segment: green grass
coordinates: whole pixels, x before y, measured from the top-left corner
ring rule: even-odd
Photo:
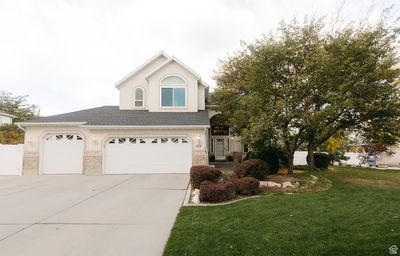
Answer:
[[[337,168],[333,171],[323,172],[316,172],[312,174],[326,177],[333,182],[332,188],[326,191],[305,193],[290,195],[268,195],[224,206],[210,207],[182,207],[163,255],[322,255],[389,255],[388,247],[394,244],[400,247],[400,171],[388,170],[378,170],[358,168]],[[369,184],[376,180],[399,182],[398,186],[394,184]],[[364,185],[359,179],[370,182]]]

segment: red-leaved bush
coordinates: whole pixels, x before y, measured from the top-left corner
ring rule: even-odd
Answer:
[[[216,183],[209,181],[205,181],[201,183],[200,188],[200,201],[207,202],[212,202],[214,203],[227,201],[232,199],[236,197],[235,187],[233,183],[229,181],[223,181]]]
[[[240,178],[245,177],[252,177],[258,180],[265,180],[266,177],[269,173],[269,169],[268,165],[265,161],[258,159],[249,159],[240,164],[235,165],[234,171],[236,175]]]
[[[235,185],[236,193],[240,195],[250,196],[251,195],[255,195],[259,193],[260,189],[260,183],[257,179],[250,177],[243,177],[243,178],[232,180],[233,184]]]
[[[190,170],[190,177],[192,188],[199,188],[201,183],[204,181],[210,181],[214,182],[218,181],[221,177],[222,176],[222,172],[218,169],[210,166],[204,165],[200,165],[198,166],[192,166]]]

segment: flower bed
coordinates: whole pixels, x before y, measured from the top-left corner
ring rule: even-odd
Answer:
[[[295,174],[290,176],[281,174],[271,175],[266,175],[261,182],[252,176],[259,171],[254,170],[255,163],[251,163],[251,171],[248,176],[242,174],[246,172],[241,172],[242,175],[237,175],[237,170],[247,168],[245,165],[239,167],[235,165],[235,172],[226,172],[222,173],[219,169],[208,166],[193,166],[191,170],[191,187],[187,194],[186,204],[205,205],[209,205],[218,204],[240,200],[253,197],[259,194],[289,194],[313,191],[318,191],[328,189],[331,185],[330,181],[322,177],[318,177],[307,172]],[[265,167],[263,163],[256,163],[257,166]]]

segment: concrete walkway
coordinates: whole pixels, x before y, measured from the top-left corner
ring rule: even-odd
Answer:
[[[72,176],[34,176],[12,177],[0,176],[0,256],[7,256],[57,256],[74,256],[147,255],[161,255],[178,212],[184,198],[189,178],[186,174],[158,174],[156,175]]]

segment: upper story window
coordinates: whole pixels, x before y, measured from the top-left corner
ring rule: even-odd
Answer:
[[[179,108],[186,107],[186,82],[181,78],[177,76],[173,75],[172,75],[165,78],[161,81],[161,107],[174,107]]]
[[[144,107],[144,90],[141,88],[136,88],[134,94],[134,106],[137,107]]]

